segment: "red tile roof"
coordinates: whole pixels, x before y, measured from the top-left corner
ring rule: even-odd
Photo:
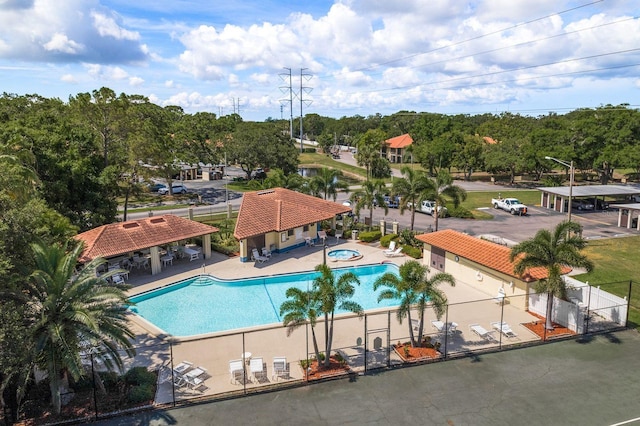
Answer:
[[[510,248],[489,241],[474,237],[452,230],[443,230],[441,231],[418,235],[417,239],[421,241],[472,261],[478,264],[528,282],[542,279],[547,277],[547,269],[539,267],[530,269],[521,278],[513,273],[514,263],[509,260],[510,252]],[[569,268],[563,268],[562,272],[567,273],[572,270]]]
[[[352,208],[340,204],[290,190],[282,188],[273,188],[267,190],[244,193],[242,203],[238,215],[234,235],[238,239],[243,239],[272,232],[279,232],[325,220],[332,219],[335,215],[348,212]]]
[[[488,136],[484,136],[483,139],[486,143],[491,145],[499,143],[497,141],[492,138]]]
[[[399,136],[386,140],[385,143],[389,148],[396,148],[394,149],[404,148],[411,145],[413,142],[413,140],[409,134],[406,134]]]
[[[104,225],[77,235],[74,238],[85,243],[85,248],[79,261],[86,262],[98,257],[111,257],[164,244],[217,232],[217,228],[173,215],[164,215],[142,219]]]

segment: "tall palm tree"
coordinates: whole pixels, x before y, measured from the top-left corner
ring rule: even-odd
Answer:
[[[318,311],[324,315],[325,339],[325,358],[323,364],[324,368],[330,366],[330,358],[334,326],[334,316],[337,309],[344,310],[355,313],[359,315],[363,315],[363,308],[356,302],[350,300],[355,291],[354,285],[360,285],[358,277],[352,272],[347,272],[342,274],[337,278],[329,266],[325,264],[321,264],[316,266],[315,270],[320,273],[313,281],[313,288],[314,296],[318,303]]]
[[[553,305],[553,296],[563,299],[567,298],[567,289],[566,284],[561,275],[563,267],[581,267],[590,272],[593,268],[593,263],[584,255],[580,252],[586,245],[586,241],[581,237],[582,226],[575,222],[563,221],[557,225],[553,231],[545,230],[539,230],[532,239],[526,240],[518,244],[511,249],[510,258],[512,262],[516,260],[514,267],[514,273],[521,275],[531,268],[540,267],[547,269],[547,277],[538,281],[535,285],[534,290],[539,293],[547,293],[547,301],[545,329],[553,329],[552,319]]]
[[[393,183],[392,194],[401,198],[399,203],[400,213],[403,214],[406,209],[410,209],[411,213],[411,222],[410,229],[414,230],[415,214],[415,210],[424,199],[426,199],[427,195],[434,192],[435,188],[432,180],[428,178],[424,172],[414,170],[408,166],[402,166],[401,171],[403,177],[395,179]]]
[[[376,205],[384,207],[385,215],[388,214],[388,207],[384,199],[384,194],[386,191],[386,187],[384,181],[380,180],[367,180],[362,185],[361,189],[351,194],[350,200],[354,203],[356,216],[359,216],[360,211],[363,207],[369,209],[369,223],[372,224],[373,211]]]
[[[11,295],[14,300],[18,300],[28,307],[28,320],[31,324],[32,335],[35,345],[37,365],[48,374],[55,413],[60,413],[62,378],[69,373],[75,380],[85,375],[81,360],[80,352],[88,344],[93,345],[97,356],[109,367],[122,369],[123,365],[119,349],[124,348],[128,356],[136,355],[130,340],[134,335],[127,326],[126,311],[129,303],[123,287],[108,284],[106,278],[121,271],[113,271],[100,277],[96,276],[96,269],[105,259],[96,259],[88,263],[77,274],[75,268],[83,246],[79,245],[67,253],[65,247],[50,246],[41,243],[32,245],[36,268],[22,291]]]
[[[310,186],[316,189],[321,196],[326,200],[331,196],[335,202],[337,196],[338,190],[348,190],[348,186],[344,181],[340,180],[341,173],[338,169],[321,168],[316,176],[314,176],[311,180]]]
[[[312,338],[316,359],[320,360],[319,350],[315,330],[318,314],[319,316],[318,302],[312,291],[305,291],[295,287],[290,287],[286,292],[287,299],[280,305],[280,314],[283,319],[283,326],[287,328],[287,336],[290,336],[294,330],[308,322],[311,327]]]
[[[430,198],[435,201],[434,218],[435,230],[438,231],[438,222],[440,206],[444,206],[447,202],[447,198],[451,199],[453,206],[457,208],[461,202],[465,200],[467,196],[466,192],[463,188],[453,184],[453,178],[447,170],[441,169],[436,176],[433,182],[434,182],[435,191],[432,193]]]
[[[374,291],[381,287],[388,287],[378,295],[378,301],[385,299],[400,300],[400,305],[397,312],[397,317],[400,323],[407,317],[411,343],[414,348],[420,346],[424,330],[424,318],[427,305],[430,301],[438,320],[442,317],[448,301],[443,291],[438,288],[440,284],[447,283],[455,287],[455,279],[448,273],[439,272],[428,278],[429,267],[415,260],[410,260],[401,265],[399,269],[399,276],[389,272],[384,274],[374,282]],[[411,319],[411,309],[416,309],[419,317],[418,333],[415,337]]]

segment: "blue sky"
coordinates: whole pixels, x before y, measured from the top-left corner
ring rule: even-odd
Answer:
[[[0,0],[0,79],[2,92],[56,97],[66,101],[71,96],[106,86],[118,92],[143,95],[160,105],[179,105],[188,112],[209,111],[221,116],[234,112],[235,104],[244,120],[289,117],[289,79],[286,68],[292,69],[293,116],[300,115],[300,85],[303,93],[303,112],[335,117],[393,113],[399,111],[454,113],[498,113],[506,111],[535,115],[624,102],[637,107],[640,91],[640,4],[630,0],[539,1],[521,0],[344,0],[340,1],[248,0],[153,0]]]

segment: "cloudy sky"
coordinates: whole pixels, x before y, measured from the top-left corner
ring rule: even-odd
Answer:
[[[387,115],[401,110],[449,113],[499,113],[505,111],[536,115],[624,102],[638,108],[640,91],[640,5],[636,0],[333,0],[0,0],[0,91],[9,93],[38,95],[63,99],[106,86],[120,93],[145,95],[159,105],[180,105],[188,112],[208,111],[222,116],[237,111],[245,120],[290,117],[289,100],[293,98],[293,116],[299,116],[302,97],[303,112],[335,117],[377,114]]]

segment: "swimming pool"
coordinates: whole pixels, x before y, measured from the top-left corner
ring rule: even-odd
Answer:
[[[337,250],[332,250],[327,253],[327,255],[331,260],[336,261],[348,261],[355,260],[363,258],[362,257],[361,253],[356,250],[346,249],[339,249]]]
[[[209,275],[189,279],[165,287],[132,297],[131,301],[135,303],[130,309],[168,334],[179,337],[184,337],[214,332],[218,332],[278,323],[282,321],[279,314],[280,306],[286,299],[285,293],[287,289],[294,286],[303,289],[310,288],[317,273],[313,271],[301,273],[262,277],[239,280],[222,280]],[[332,269],[336,275],[351,271],[359,277],[361,283],[356,289],[353,300],[357,302],[366,310],[384,307],[394,307],[398,305],[398,301],[390,300],[377,301],[379,291],[373,292],[373,283],[378,277],[387,272],[398,273],[398,267],[392,263]]]

